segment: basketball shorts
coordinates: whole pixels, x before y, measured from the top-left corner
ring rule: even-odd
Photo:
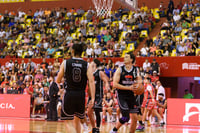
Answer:
[[[147,110],[157,109],[156,99],[154,103],[153,104],[152,99],[148,99],[144,101],[143,102],[142,107],[145,108],[149,109]]]
[[[82,91],[66,90],[66,91],[63,97],[61,113],[61,120],[73,120],[75,116],[81,119],[84,119],[85,115],[85,94],[84,90]]]
[[[138,111],[137,105],[136,103],[136,99],[134,95],[130,96],[128,96],[117,94],[117,98],[121,113],[123,117],[129,117],[129,114],[132,113],[137,113]]]
[[[93,108],[94,110],[98,110],[98,111],[102,112],[102,98],[98,96],[95,96],[95,99]],[[91,96],[88,101],[88,105],[91,99]]]

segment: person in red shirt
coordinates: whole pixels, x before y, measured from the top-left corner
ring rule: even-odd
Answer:
[[[155,85],[156,85],[156,81],[160,80],[159,79],[159,76],[158,76],[156,71],[153,71],[153,75],[151,76],[150,76],[152,84]]]

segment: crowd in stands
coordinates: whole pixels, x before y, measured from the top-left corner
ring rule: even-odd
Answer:
[[[173,1],[174,0],[170,0],[168,7],[167,14],[166,13],[167,20],[161,24],[161,28],[160,33],[156,36],[152,38],[148,37],[145,44],[137,54],[139,56],[146,56],[151,57],[155,56],[159,57],[168,56],[200,56],[200,1],[196,2],[195,4],[192,0],[188,1],[186,1],[183,5],[181,1],[175,8]]]
[[[83,57],[119,57],[123,55],[123,51],[133,51],[137,46],[142,37],[143,38],[146,37],[151,30],[155,24],[156,18],[154,13],[144,5],[142,9],[134,12],[129,10],[125,8],[119,8],[118,10],[112,11],[110,17],[97,17],[95,12],[92,8],[86,11],[81,8],[77,9],[56,8],[50,9],[39,9],[34,12],[31,10],[25,12],[19,9],[17,12],[11,11],[6,11],[0,15],[0,58],[10,57],[25,58],[49,58],[70,57],[70,51],[74,41],[78,40],[86,44],[85,53],[84,51]]]

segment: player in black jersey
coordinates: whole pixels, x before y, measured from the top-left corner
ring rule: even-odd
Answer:
[[[135,133],[137,122],[137,113],[138,111],[136,103],[136,99],[134,93],[137,89],[135,82],[142,83],[142,79],[138,74],[138,69],[133,65],[135,62],[135,57],[132,52],[129,52],[125,54],[124,61],[124,66],[118,68],[114,74],[113,85],[114,88],[117,88],[117,94],[118,102],[122,116],[117,123],[110,133],[117,133],[117,130],[125,123],[129,121],[130,118],[131,120],[130,129],[130,133]]]
[[[108,77],[105,75],[103,71],[99,70],[101,63],[98,59],[94,59],[92,63],[91,63],[93,67],[93,75],[94,77],[96,90],[95,91],[95,99],[94,106],[89,106],[88,109],[88,114],[93,130],[92,128],[92,133],[99,133],[99,130],[101,121],[100,112],[102,112],[102,108],[103,94],[103,87],[105,83],[105,88],[108,89],[109,87]],[[96,125],[95,127],[95,122],[93,112],[94,110],[96,117]]]
[[[83,50],[83,44],[81,44],[75,43],[72,47],[72,52],[73,58],[66,60],[64,60],[60,68],[60,70],[58,74],[56,82],[60,83],[63,77],[65,78],[64,89],[65,87],[66,91],[63,97],[61,115],[61,119],[66,120],[66,126],[67,132],[72,133],[80,133],[81,131],[80,119],[84,119],[85,105],[85,88],[88,80],[89,82],[89,86],[91,94],[91,99],[90,104],[92,105],[94,104],[95,92],[95,85],[93,77],[92,65],[88,65],[88,63],[82,59],[80,58],[82,54]]]

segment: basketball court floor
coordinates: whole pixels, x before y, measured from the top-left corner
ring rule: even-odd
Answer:
[[[48,122],[43,120],[27,119],[4,118],[0,118],[0,133],[66,133],[65,130],[65,124],[63,121],[53,122]],[[144,132],[147,133],[200,133],[200,126],[195,127],[187,126],[168,126],[160,127],[150,126],[152,127],[147,127]],[[101,129],[101,133],[109,133],[109,132],[113,127],[115,123],[105,123],[107,124],[102,124]],[[129,127],[128,125],[124,125],[119,131],[119,133],[129,133]]]

